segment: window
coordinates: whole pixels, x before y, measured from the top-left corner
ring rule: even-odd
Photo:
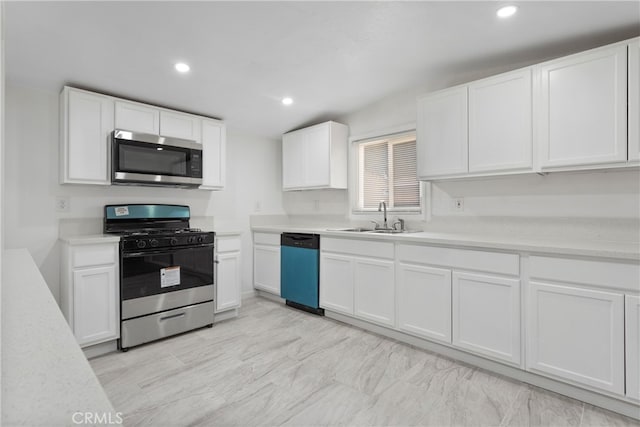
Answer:
[[[416,157],[416,139],[415,132],[357,142],[358,168],[358,193],[356,210],[363,211],[377,211],[380,202],[385,201],[389,210],[421,212],[421,198],[420,183],[417,178]]]

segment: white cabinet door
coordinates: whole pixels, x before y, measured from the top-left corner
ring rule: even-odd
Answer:
[[[454,272],[452,277],[453,345],[486,356],[516,365],[520,365],[520,281],[516,279],[510,279],[483,275]]]
[[[468,171],[468,139],[467,86],[444,90],[418,99],[417,135],[417,171],[419,179],[427,179],[433,177],[464,174]]]
[[[201,139],[203,147],[203,184],[199,187],[202,189],[224,189],[226,173],[226,128],[225,124],[219,121],[206,119],[201,119]]]
[[[232,252],[228,253],[221,253],[217,255],[216,274],[216,300],[215,302],[216,312],[219,312],[239,307],[241,299],[240,291],[241,285],[241,261],[239,252]]]
[[[201,121],[200,117],[188,114],[171,111],[160,110],[160,135],[165,136],[191,140],[201,143]]]
[[[538,121],[538,141],[540,152],[540,162],[542,168],[626,162],[627,158],[627,46],[615,46],[595,50],[548,62],[539,66],[541,82]]]
[[[326,188],[347,189],[347,142],[348,128],[344,125],[332,121],[313,126],[284,134],[282,140],[282,164],[283,190],[297,190]]]
[[[329,123],[325,123],[308,129],[304,134],[304,185],[307,187],[325,187],[330,185],[330,132]]]
[[[360,258],[356,258],[354,265],[355,270],[354,293],[354,311],[355,315],[364,319],[387,326],[395,326],[395,289],[394,262],[390,261]]]
[[[73,322],[75,335],[80,346],[84,346],[118,338],[119,332],[119,292],[115,265],[74,270],[73,275]]]
[[[531,281],[529,285],[528,322],[527,368],[532,371],[551,375],[585,385],[624,395],[624,298],[622,294]]]
[[[61,157],[61,183],[70,183],[110,185],[109,162],[109,140],[114,127],[114,103],[112,99],[103,95],[95,94],[69,88],[65,88],[62,94],[63,118],[61,142],[62,146]]]
[[[626,396],[640,401],[640,297],[627,295],[625,297],[625,326],[626,335],[625,339],[626,355]]]
[[[640,39],[637,39],[628,45],[628,51],[628,142],[628,156],[629,160],[636,161],[640,160],[640,91]]]
[[[528,68],[471,83],[468,87],[469,105],[469,172],[480,172],[532,169],[532,84],[531,69]]]
[[[397,271],[398,327],[402,330],[426,338],[451,344],[451,270],[400,263]]]
[[[283,167],[282,171],[283,181],[283,189],[292,189],[304,187],[306,162],[305,159],[305,150],[304,135],[298,131],[293,133],[283,135],[282,143]]]
[[[354,262],[352,257],[326,253],[322,253],[320,259],[320,291],[319,302],[321,307],[330,310],[350,315],[354,315]]]
[[[280,246],[257,245],[257,243],[254,247],[254,288],[278,295],[280,295]]]
[[[154,107],[137,103],[119,100],[115,102],[115,128],[137,132],[159,135],[160,110]]]

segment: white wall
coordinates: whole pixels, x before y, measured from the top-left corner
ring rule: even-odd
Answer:
[[[182,189],[122,186],[58,185],[58,94],[9,84],[6,89],[6,125],[5,148],[5,198],[3,208],[5,223],[5,248],[27,247],[30,251],[56,298],[58,298],[60,251],[58,240],[60,222],[71,218],[94,219],[93,223],[99,224],[103,216],[103,205],[113,203],[172,203],[190,205],[193,217],[214,217],[215,227],[243,231],[243,291],[252,290],[252,264],[249,225],[249,216],[253,214],[282,214],[282,193],[280,188],[281,158],[279,141],[269,140],[244,134],[236,129],[227,129],[227,184],[223,191],[186,190]],[[55,212],[55,196],[65,196],[70,198],[70,213]],[[255,212],[257,202],[261,211]]]

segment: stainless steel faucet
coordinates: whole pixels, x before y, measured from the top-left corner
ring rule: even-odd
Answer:
[[[380,201],[378,209],[378,212],[383,211],[384,213],[384,218],[383,227],[384,229],[388,229],[387,218],[387,209],[386,202],[384,201]]]

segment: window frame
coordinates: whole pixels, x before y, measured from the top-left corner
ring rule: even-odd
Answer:
[[[398,139],[412,135],[417,137],[415,123],[403,125],[379,131],[372,132],[362,135],[353,136],[349,138],[349,188],[350,218],[358,220],[374,219],[379,220],[380,214],[376,208],[364,209],[360,208],[360,184],[359,180],[360,170],[360,144],[373,142],[378,140],[391,139]],[[430,210],[427,203],[429,199],[430,191],[430,186],[428,182],[419,181],[420,197],[420,208],[387,208],[388,216],[400,216],[407,219],[420,220],[428,220],[430,215]]]

